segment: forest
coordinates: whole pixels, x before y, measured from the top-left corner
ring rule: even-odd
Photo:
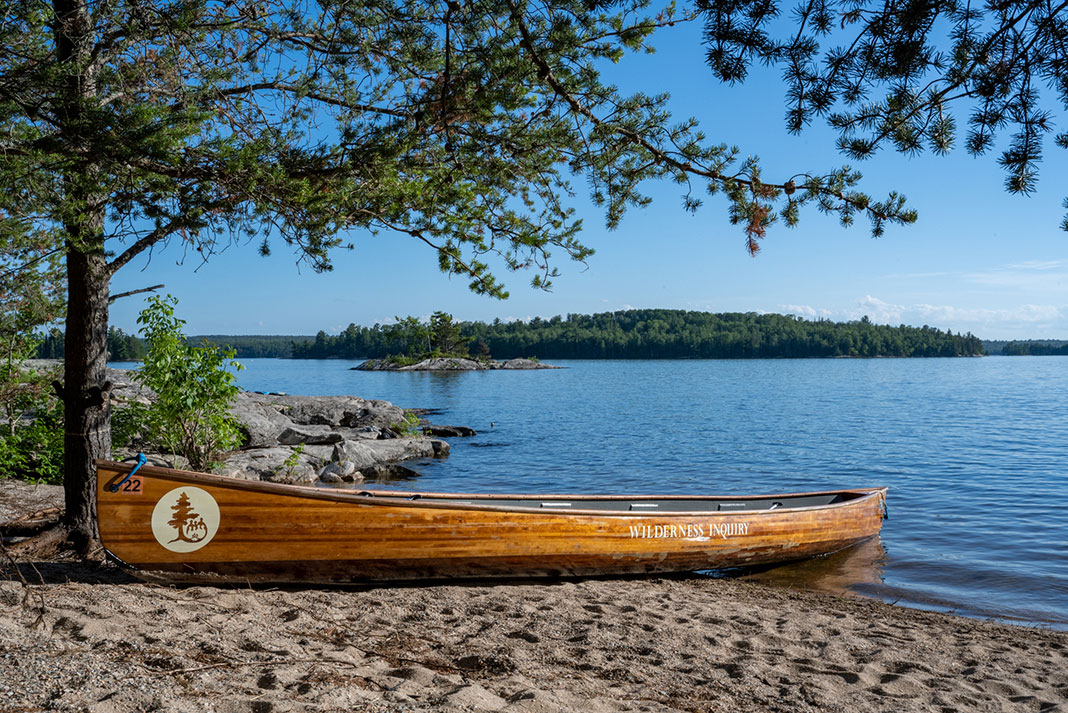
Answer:
[[[590,315],[571,314],[547,319],[535,318],[529,321],[458,322],[470,352],[502,359],[525,357],[556,359],[810,358],[851,357],[934,357],[975,356],[985,354],[981,340],[971,334],[963,335],[928,327],[874,325],[867,317],[854,321],[807,320],[790,315],[747,313],[713,313],[676,310],[656,309],[609,312]],[[396,325],[364,327],[353,324],[334,337],[321,331],[312,341],[292,343],[293,358],[377,358],[410,352],[408,343]]]
[[[311,342],[314,337],[301,335],[199,335],[188,337],[189,344],[196,346],[205,342],[214,343],[224,348],[234,348],[237,358],[286,358],[291,356],[293,344]],[[112,326],[107,333],[108,358],[109,362],[139,361],[143,359],[145,354],[145,345],[140,337],[125,332],[120,328]],[[39,358],[64,358],[64,341],[62,332],[54,332],[43,337],[36,355]]]
[[[1068,341],[1060,340],[1027,340],[1007,341],[1003,340],[991,341],[984,340],[984,347],[990,355],[1021,356],[1068,356]]]
[[[452,351],[496,358],[535,357],[545,359],[697,359],[978,356],[987,353],[983,341],[974,336],[925,327],[877,325],[866,317],[855,321],[807,320],[791,315],[747,313],[714,313],[662,309],[632,310],[521,321],[456,322],[464,341]],[[335,336],[321,331],[314,337],[289,335],[205,335],[190,337],[190,343],[199,344],[204,340],[235,349],[238,358],[383,358],[390,355],[411,353],[412,346],[399,325],[350,326]],[[112,326],[107,334],[110,361],[135,361],[141,359],[145,351],[141,339]],[[1034,342],[997,342],[1001,355],[1068,354],[1062,343]],[[62,334],[46,336],[37,354],[42,358],[62,358],[63,350]],[[415,323],[414,317],[398,322]]]

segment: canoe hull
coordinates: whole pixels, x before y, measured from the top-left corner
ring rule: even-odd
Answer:
[[[743,512],[595,512],[463,504],[456,495],[405,500],[404,494],[378,492],[373,495],[252,482],[146,466],[115,492],[132,465],[98,462],[98,519],[101,542],[114,557],[152,578],[191,581],[342,583],[429,579],[593,576],[677,572],[786,562],[840,550],[878,534],[884,512],[885,489],[845,491],[849,499],[832,505]],[[563,496],[537,496],[540,501]]]

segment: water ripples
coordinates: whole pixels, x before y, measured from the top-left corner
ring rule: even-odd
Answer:
[[[1068,627],[1068,401],[1068,358],[1019,357],[977,359],[561,362],[567,370],[454,374],[352,372],[350,363],[249,360],[239,377],[244,388],[305,394],[347,394],[386,399],[403,406],[442,409],[433,421],[470,426],[480,433],[471,439],[454,439],[451,458],[417,465],[423,475],[414,486],[425,490],[752,493],[889,485],[889,509],[875,581],[856,582],[855,589],[868,595],[915,605]]]

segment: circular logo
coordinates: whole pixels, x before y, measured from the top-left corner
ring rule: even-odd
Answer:
[[[158,501],[152,514],[152,528],[154,536],[163,547],[174,552],[185,553],[197,550],[208,544],[217,532],[220,521],[220,510],[214,498],[205,490],[190,485],[171,490]]]

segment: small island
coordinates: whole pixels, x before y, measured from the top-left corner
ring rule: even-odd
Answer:
[[[564,368],[541,363],[537,358],[514,358],[502,361],[493,359],[485,342],[481,340],[473,340],[463,333],[462,327],[454,321],[452,315],[442,312],[435,312],[426,325],[415,317],[398,318],[397,324],[388,328],[390,342],[400,348],[397,352],[392,352],[383,358],[372,358],[351,369],[365,371],[431,371],[442,372],[465,371],[554,369]]]
[[[561,369],[566,367],[544,364],[535,359],[517,358],[503,361],[489,360],[477,360],[465,357],[440,356],[426,358],[413,363],[388,359],[369,359],[351,370],[372,371],[461,371],[506,370]]]

